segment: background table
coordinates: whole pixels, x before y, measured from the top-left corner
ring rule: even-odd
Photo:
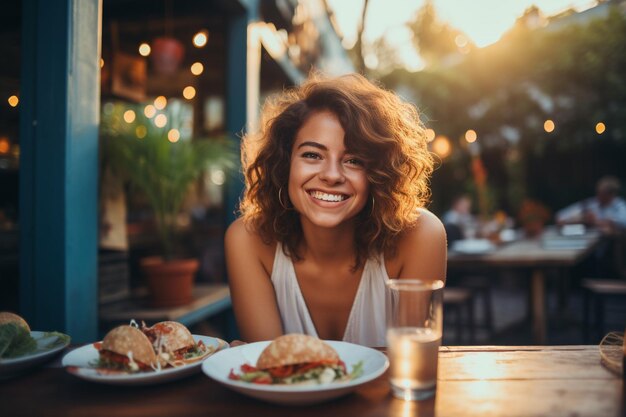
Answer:
[[[530,271],[530,295],[533,336],[533,342],[537,344],[546,344],[546,335],[547,321],[545,291],[545,282],[548,269],[568,269],[577,265],[590,255],[599,243],[601,237],[597,234],[588,234],[590,235],[575,238],[576,245],[558,247],[545,244],[557,240],[535,239],[522,239],[497,247],[492,251],[480,254],[465,254],[450,250],[448,254],[448,265],[449,269],[478,270],[509,269]]]
[[[66,373],[64,369],[57,367],[43,368],[9,381],[0,382],[0,403],[3,416],[120,416],[204,416],[288,416],[343,417],[348,416],[383,417],[434,416],[440,417],[537,416],[595,416],[615,417],[623,415],[622,380],[600,365],[600,356],[597,346],[525,347],[477,347],[441,347],[439,355],[440,364],[437,392],[433,399],[421,402],[406,402],[392,397],[386,374],[360,387],[354,393],[327,403],[303,407],[291,407],[268,404],[233,392],[201,374],[180,381],[147,387],[119,387],[102,385],[86,382]]]

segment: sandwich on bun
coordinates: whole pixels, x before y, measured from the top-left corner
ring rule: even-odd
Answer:
[[[26,331],[30,332],[30,328],[27,322],[20,316],[14,313],[8,312],[0,312],[0,326],[9,323],[14,323],[20,326],[26,330]]]
[[[142,331],[135,327],[128,325],[123,325],[115,328],[106,334],[99,348],[99,359],[96,365],[100,371],[106,370],[122,372],[131,373],[146,371],[159,368],[160,364],[150,341]]]
[[[201,360],[213,352],[213,349],[209,349],[202,341],[196,342],[188,329],[180,323],[173,321],[163,321],[148,327],[142,321],[141,331],[148,337],[159,360],[175,367]]]
[[[348,373],[345,365],[335,350],[328,344],[317,338],[302,334],[288,334],[279,337],[274,340],[262,351],[255,366],[247,364],[241,365],[241,374],[235,374],[232,369],[229,375],[230,379],[261,384],[323,384],[333,382],[350,380],[359,376],[362,371],[362,362],[355,364],[352,373]]]
[[[9,312],[0,312],[0,358],[14,358],[35,352],[37,348],[37,343],[31,335],[29,325],[23,318],[16,314]]]

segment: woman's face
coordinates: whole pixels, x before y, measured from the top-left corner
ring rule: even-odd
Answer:
[[[316,226],[329,228],[337,226],[355,217],[367,203],[369,196],[369,186],[365,168],[361,160],[346,151],[344,143],[345,132],[336,116],[328,111],[319,111],[312,114],[297,132],[291,155],[289,182],[289,199],[300,215],[303,222],[309,222]]]

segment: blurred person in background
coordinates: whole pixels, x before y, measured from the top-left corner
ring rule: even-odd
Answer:
[[[596,196],[577,202],[558,211],[556,215],[556,220],[559,225],[578,223],[582,223],[590,227],[596,228],[602,232],[607,234],[626,231],[626,201],[619,196],[621,185],[619,180],[613,176],[604,176],[597,181],[596,188]]]
[[[449,210],[444,213],[442,220],[446,230],[449,244],[453,243],[455,240],[468,239],[476,238],[478,224],[475,216],[471,213],[472,205],[472,201],[470,196],[466,194],[462,194],[455,197]]]
[[[368,346],[385,346],[387,317],[391,295],[385,284],[390,278],[418,278],[425,281],[445,280],[447,256],[445,230],[438,218],[425,209],[430,193],[428,182],[433,169],[433,160],[428,150],[423,126],[415,107],[357,74],[334,78],[314,76],[303,84],[268,100],[264,106],[260,131],[248,134],[242,141],[242,160],[246,186],[240,207],[242,216],[228,227],[225,239],[226,260],[234,311],[241,337],[246,342],[269,340],[286,333],[303,333],[324,339],[341,340]]]
[[[582,223],[586,226],[597,229],[606,236],[610,236],[612,238],[600,241],[592,256],[583,266],[583,273],[603,277],[613,277],[622,273],[624,266],[624,238],[626,234],[626,201],[619,196],[621,185],[619,180],[613,176],[604,176],[597,181],[596,188],[596,195],[568,206],[556,213],[556,220],[558,225]]]

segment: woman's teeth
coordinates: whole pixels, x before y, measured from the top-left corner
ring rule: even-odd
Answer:
[[[324,201],[333,202],[338,202],[347,199],[347,195],[337,194],[331,194],[325,193],[318,191],[313,191],[309,193],[313,198]]]

